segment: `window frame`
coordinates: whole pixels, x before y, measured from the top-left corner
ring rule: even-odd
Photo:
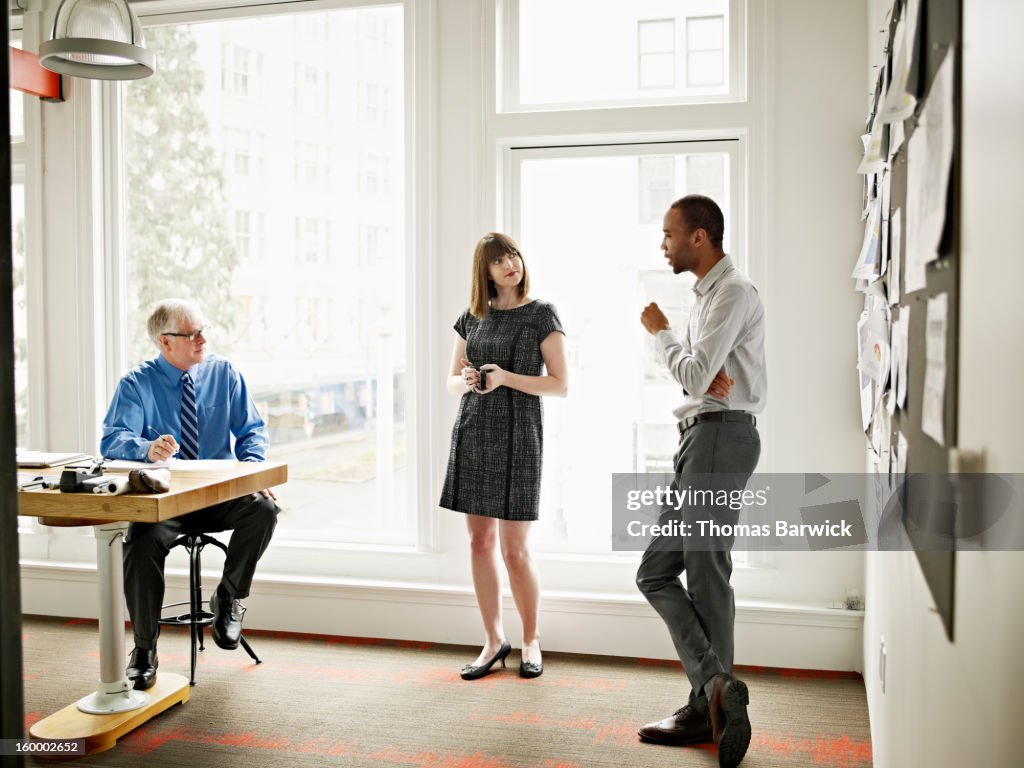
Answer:
[[[521,169],[523,163],[533,159],[589,158],[622,156],[655,157],[685,152],[687,145],[709,152],[728,154],[729,160],[728,184],[730,192],[728,207],[731,213],[726,225],[728,251],[739,270],[748,271],[746,202],[748,195],[745,172],[748,162],[745,132],[722,130],[718,139],[712,139],[703,133],[692,135],[682,132],[661,135],[657,141],[647,135],[639,141],[636,134],[616,134],[599,141],[583,136],[561,136],[556,143],[548,139],[532,142],[540,146],[527,146],[528,142],[509,140],[501,141],[499,150],[503,158],[502,167],[506,170],[503,181],[503,227],[519,242],[523,242],[520,229]],[[626,565],[634,567],[639,563],[639,552],[621,552],[598,553],[563,550],[537,549],[537,554],[553,562],[579,562],[579,558],[589,558],[596,562],[602,562],[619,569]],[[736,550],[733,555],[737,570],[771,563],[762,552]]]
[[[28,342],[28,373],[27,392],[30,417],[27,431],[30,449],[44,446],[49,432],[49,412],[46,407],[47,393],[47,356],[40,352],[46,326],[46,297],[42,257],[43,211],[42,188],[42,153],[40,139],[42,132],[42,111],[40,99],[11,89],[8,98],[22,98],[22,134],[10,136],[11,184],[23,184],[25,228],[26,334]],[[18,516],[18,526],[20,558],[46,558],[50,548],[50,529],[40,523],[39,518]],[[24,30],[15,26],[9,30],[10,44],[21,47]]]
[[[424,331],[417,346],[413,333],[407,334],[409,373],[420,380],[410,384],[409,440],[415,440],[419,472],[408,503],[417,504],[418,541],[415,547],[330,546],[289,553],[310,560],[304,576],[278,567],[274,543],[261,563],[259,577],[298,585],[386,582],[412,588],[430,582],[461,585],[464,580],[464,532],[460,523],[436,508],[449,428],[444,382],[436,376],[439,359],[449,359],[450,337]],[[495,78],[497,40],[488,39],[487,30],[495,31],[495,0],[479,0],[481,29],[482,115],[480,131],[483,170],[474,180],[481,193],[469,215],[475,232],[493,228],[500,215],[501,142],[525,140],[552,141],[570,135],[589,141],[631,131],[639,120],[650,130],[645,135],[673,135],[680,125],[695,125],[692,135],[718,136],[723,125],[744,133],[764,121],[763,83],[769,70],[759,70],[750,83],[763,100],[754,104],[657,105],[634,109],[575,110],[525,114],[496,114],[498,84]],[[407,167],[413,169],[406,186],[407,210],[406,239],[416,238],[406,252],[410,313],[423,329],[449,330],[447,307],[438,307],[447,294],[437,274],[448,267],[438,250],[440,217],[436,190],[439,168],[437,116],[446,114],[436,84],[438,40],[435,35],[436,1],[404,0]],[[71,443],[84,434],[94,449],[98,441],[98,422],[91,400],[99,401],[99,418],[123,370],[117,363],[100,360],[98,376],[78,375],[74,384],[85,382],[82,401],[69,406],[48,389],[40,366],[35,367],[40,381],[40,403],[56,406],[51,439]],[[230,0],[226,3],[203,0],[141,0],[132,6],[143,19],[173,23],[295,10],[276,0]],[[97,299],[99,312],[91,305],[76,310],[84,333],[99,334],[110,353],[124,360],[123,341],[112,329],[119,327],[117,294],[126,287],[101,269],[93,278],[105,281],[106,293]],[[75,115],[80,127],[73,140],[83,158],[87,147],[104,148],[107,162],[116,166],[108,138],[120,129],[110,106],[104,107],[104,133],[95,133],[97,107],[75,90],[63,121]],[[559,584],[545,580],[546,586],[592,594],[596,589],[591,577],[606,570],[603,561],[585,556],[552,558],[541,554],[542,568],[559,567]],[[751,141],[749,163],[759,169],[751,178],[759,187],[753,199],[765,199],[767,156],[763,129]],[[88,200],[76,217],[84,221],[103,220],[103,209],[119,192],[111,189]],[[398,4],[394,2],[303,0],[303,10]],[[630,567],[626,564],[609,592],[632,594]],[[80,537],[86,564],[93,562],[95,543],[87,530]],[[766,225],[755,209],[756,225],[748,237],[762,243]],[[58,566],[68,548],[56,545],[49,550],[50,565]],[[734,579],[738,593],[750,593],[748,576],[738,571]],[[762,283],[765,275],[760,254],[751,275]],[[758,16],[751,21],[760,30],[765,24],[764,8],[754,3]],[[72,267],[92,270],[84,253]],[[104,103],[120,98],[104,86]],[[73,134],[58,120],[57,135]],[[43,535],[63,539],[63,531],[44,531]],[[42,298],[32,308],[44,318]],[[764,59],[763,50],[753,49],[750,58]],[[35,211],[42,212],[42,195]]]
[[[687,83],[687,87],[698,89],[701,88],[714,87],[718,84],[711,83],[701,84],[690,84],[692,69],[691,62],[693,53],[704,53],[722,51],[722,47],[714,48],[699,48],[695,49],[690,47],[690,25],[694,22],[707,21],[717,19],[721,19],[724,28],[724,18],[720,15],[706,15],[702,16],[696,16],[686,17],[684,26],[685,54],[685,76]],[[721,41],[724,45],[725,39],[724,33]],[[725,58],[723,54],[723,64]]]
[[[675,18],[656,18],[638,19],[637,24],[637,73],[638,89],[642,91],[647,90],[655,90],[665,88],[675,88],[676,76],[677,47],[675,41],[677,33],[676,29]],[[645,56],[662,56],[669,55],[672,59],[672,86],[645,86],[643,82],[643,64]],[[670,50],[658,51],[643,51],[643,25],[670,24],[673,43]]]
[[[422,383],[435,344],[426,331],[431,300],[418,288],[430,273],[434,257],[429,238],[432,202],[428,206],[431,170],[425,159],[429,152],[430,133],[417,127],[430,117],[425,112],[425,96],[434,88],[428,78],[433,47],[427,37],[431,31],[432,8],[414,0],[305,0],[301,3],[258,0],[234,3],[225,8],[221,1],[181,2],[177,0],[152,0],[132,5],[144,27],[251,18],[267,15],[312,13],[379,6],[402,6],[404,23],[405,177],[406,358],[407,366],[406,438],[408,447],[408,503],[415,505],[415,534],[412,545],[365,544],[357,542],[331,543],[291,540],[276,541],[261,560],[260,573],[287,580],[313,579],[323,581],[363,578],[389,580],[398,572],[409,578],[435,579],[442,571],[437,517],[432,497],[429,435],[431,386]],[[108,266],[112,276],[105,296],[109,327],[116,329],[115,353],[108,357],[107,402],[127,364],[127,328],[123,318],[126,308],[121,290],[128,270],[123,241],[109,251]],[[114,95],[106,106],[101,143],[120,155],[120,123],[123,118],[122,85],[113,83]],[[124,182],[122,173],[115,161],[107,164],[105,178],[108,199],[121,199]],[[124,209],[111,207],[119,226],[123,228]]]
[[[736,240],[730,249],[745,254],[744,265],[764,296],[768,270],[762,252],[751,252],[749,244],[765,240],[766,223],[759,211],[751,208],[750,200],[765,199],[768,161],[763,124],[766,104],[748,97],[748,87],[760,95],[766,87],[764,72],[759,79],[746,71],[747,60],[759,60],[765,53],[755,45],[748,50],[747,27],[762,28],[766,24],[763,5],[742,0],[729,0],[730,26],[730,70],[733,77],[742,72],[739,92],[727,98],[687,102],[676,99],[649,99],[637,104],[609,103],[507,108],[506,99],[515,82],[503,63],[506,51],[518,41],[517,31],[503,21],[518,8],[518,0],[494,0],[485,4],[483,20],[494,56],[485,56],[484,103],[489,106],[485,115],[483,211],[492,212],[495,227],[508,230],[513,219],[511,178],[513,174],[511,151],[517,147],[563,147],[623,143],[737,140],[742,149],[737,163],[731,165]],[[545,586],[558,590],[627,594],[638,556],[631,553],[588,554],[539,552]],[[756,597],[772,593],[790,577],[776,552],[746,552],[746,563],[737,563],[732,580],[738,597]],[[758,471],[770,471],[774,461],[770,443],[764,445]],[[771,402],[758,423],[770,423]]]
[[[493,108],[499,113],[552,112],[587,109],[638,108],[653,106],[688,105],[745,102],[748,94],[747,48],[749,15],[748,0],[727,0],[729,23],[728,37],[729,49],[728,63],[729,79],[725,93],[638,97],[634,98],[548,103],[535,103],[523,102],[520,97],[519,70],[519,4],[520,0],[492,0],[488,5],[493,18],[488,20],[490,29],[494,30],[494,20],[499,26],[495,36],[494,57],[489,63],[497,73],[498,81]],[[679,54],[677,45],[676,58],[678,63]],[[684,34],[687,27],[682,24]]]

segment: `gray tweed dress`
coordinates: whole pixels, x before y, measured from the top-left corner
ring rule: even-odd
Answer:
[[[462,396],[452,435],[450,453],[440,506],[456,511],[508,520],[531,521],[538,519],[542,461],[543,421],[540,398],[505,386],[485,395],[469,391]],[[543,367],[540,345],[552,331],[563,332],[556,310],[550,303],[536,300],[509,310],[493,310],[481,321],[466,311],[456,321],[454,328],[466,341],[466,357],[474,366],[495,363],[508,372],[526,375],[542,375]]]

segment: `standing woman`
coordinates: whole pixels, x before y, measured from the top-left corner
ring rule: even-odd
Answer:
[[[440,506],[467,514],[473,581],[485,632],[485,645],[476,660],[462,669],[461,676],[468,680],[484,677],[499,660],[503,667],[511,648],[504,635],[501,608],[501,580],[497,559],[498,543],[523,627],[521,677],[538,677],[543,671],[539,634],[539,581],[528,547],[530,524],[538,518],[542,460],[542,395],[566,396],[567,376],[562,327],[553,305],[529,297],[529,277],[517,244],[508,236],[492,232],[481,239],[474,252],[470,306],[455,322],[456,335],[447,387],[450,393],[461,396]]]

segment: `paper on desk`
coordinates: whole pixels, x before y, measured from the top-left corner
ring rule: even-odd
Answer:
[[[946,365],[946,349],[948,294],[944,292],[929,299],[927,306],[926,329],[926,348],[927,360],[922,401],[922,431],[944,446],[944,412]]]
[[[103,471],[127,471],[139,469],[145,470],[152,469],[167,468],[169,465],[167,461],[154,462],[112,459],[103,461]]]
[[[190,460],[176,459],[172,458],[167,464],[168,468],[173,472],[178,471],[186,472],[187,471],[202,472],[219,471],[226,470],[235,467],[238,463],[234,459],[220,460]]]
[[[19,467],[26,468],[47,468],[60,466],[78,462],[92,462],[92,457],[84,453],[66,452],[50,452],[16,449],[16,462]]]

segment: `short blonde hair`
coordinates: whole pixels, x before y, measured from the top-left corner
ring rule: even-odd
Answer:
[[[494,259],[506,255],[522,257],[518,244],[509,236],[499,233],[492,232],[485,235],[478,243],[474,252],[469,312],[475,317],[482,320],[489,312],[489,301],[498,294],[489,274],[489,266]],[[520,298],[528,295],[530,286],[528,269],[523,258],[522,281],[518,285]]]
[[[202,312],[197,304],[189,299],[172,299],[161,300],[154,308],[150,314],[147,323],[147,330],[150,338],[159,348],[161,335],[170,332],[177,332],[181,323],[190,321],[199,323],[203,317]]]

